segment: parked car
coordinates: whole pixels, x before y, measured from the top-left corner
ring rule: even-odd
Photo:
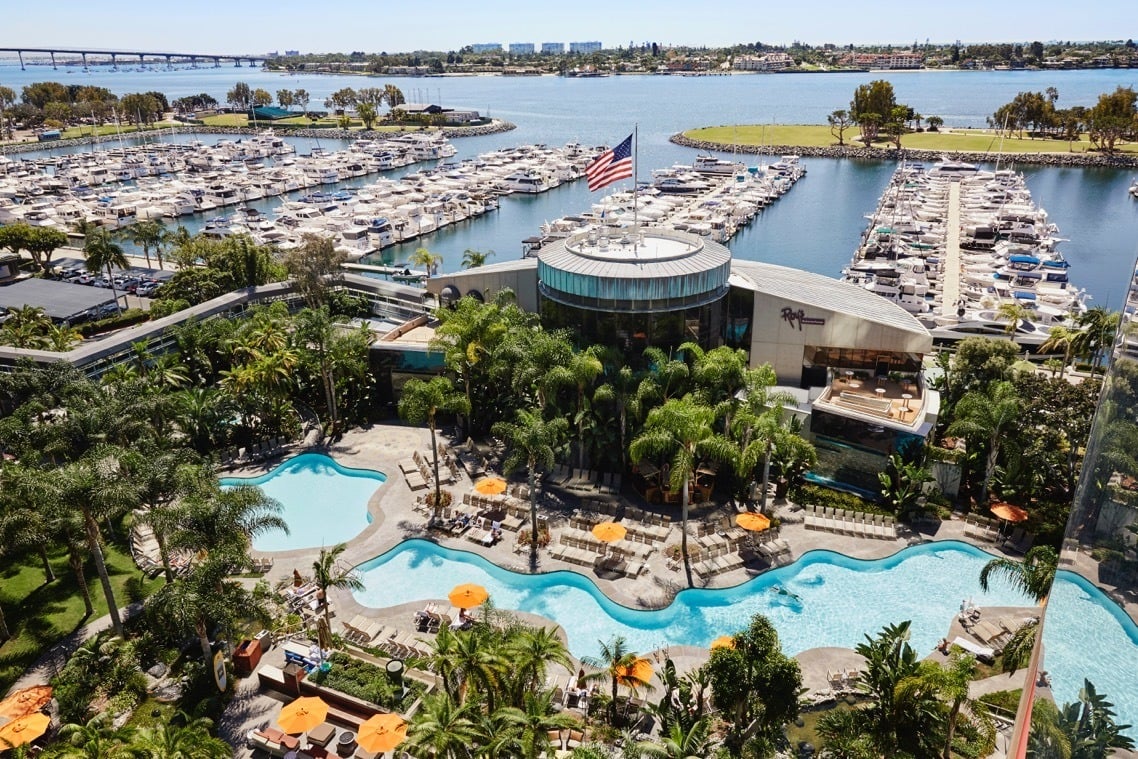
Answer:
[[[92,285],[95,280],[95,276],[89,273],[83,273],[74,281],[78,284],[85,285]]]
[[[147,281],[140,284],[136,289],[135,294],[141,297],[151,297],[156,294],[161,286],[160,283],[152,281]]]

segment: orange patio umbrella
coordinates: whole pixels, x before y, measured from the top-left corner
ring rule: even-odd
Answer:
[[[594,526],[591,531],[594,536],[603,542],[610,543],[618,541],[624,538],[627,533],[627,528],[620,524],[613,522],[603,522]]]
[[[995,502],[990,508],[991,513],[1003,520],[1016,523],[1025,521],[1029,518],[1029,514],[1026,510],[1012,504],[1004,502]]]
[[[736,516],[736,524],[743,529],[750,531],[757,532],[763,531],[769,529],[771,525],[769,518],[762,514],[757,512],[745,512]]]
[[[323,723],[328,714],[328,706],[320,697],[311,696],[309,697],[300,697],[283,707],[277,721],[284,732],[289,733],[303,733]]]
[[[357,734],[357,743],[367,751],[381,753],[392,750],[406,739],[408,724],[398,714],[375,714],[361,725]]]
[[[618,680],[635,680],[642,683],[647,683],[653,675],[654,671],[649,660],[644,658],[637,658],[633,663],[627,666],[621,666],[616,669]]]
[[[0,747],[6,748],[13,748],[27,744],[43,735],[50,724],[50,717],[41,713],[34,713],[17,718],[0,727]]]
[[[19,691],[0,701],[0,716],[11,718],[17,718],[37,712],[41,709],[51,700],[53,691],[51,687],[46,685],[37,685]]]
[[[717,638],[710,644],[709,648],[712,650],[719,648],[727,648],[734,649],[735,645],[734,636],[728,635],[724,635]]]
[[[474,489],[479,493],[485,495],[497,495],[505,492],[507,488],[507,483],[503,478],[494,476],[484,478],[475,484]]]
[[[447,596],[452,605],[461,609],[468,609],[476,607],[483,603],[488,599],[489,595],[488,591],[480,585],[467,583],[456,586]]]

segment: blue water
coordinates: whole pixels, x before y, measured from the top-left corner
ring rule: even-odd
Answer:
[[[447,549],[426,541],[410,540],[359,567],[366,588],[354,595],[361,604],[378,608],[427,599],[443,599],[456,583],[471,582],[486,586],[496,607],[534,613],[560,623],[566,630],[570,650],[577,656],[596,655],[600,642],[622,634],[634,650],[649,651],[672,643],[705,647],[718,636],[743,629],[756,612],[767,616],[777,627],[784,650],[792,654],[821,646],[853,647],[888,624],[911,619],[913,644],[921,653],[931,652],[964,599],[972,598],[977,605],[1024,606],[1031,602],[1008,586],[998,585],[985,595],[978,586],[979,570],[992,556],[959,542],[937,542],[909,548],[883,560],[862,561],[829,551],[811,551],[792,565],[768,571],[744,584],[728,589],[685,589],[668,608],[648,611],[624,607],[606,597],[587,576],[566,570],[532,575],[506,571],[471,553]],[[771,591],[777,585],[794,596]],[[669,579],[683,581],[678,572]]]
[[[360,533],[371,520],[367,508],[368,502],[379,486],[385,482],[386,476],[380,472],[343,467],[329,457],[321,454],[305,453],[287,460],[266,474],[253,478],[224,478],[220,480],[222,486],[255,485],[283,505],[282,516],[291,529],[288,535],[276,530],[257,536],[252,543],[257,551],[279,551],[330,546],[350,540]]]
[[[1138,627],[1125,612],[1082,576],[1068,571],[1059,571],[1050,593],[1044,625],[1043,669],[1049,672],[1055,697],[1060,704],[1076,701],[1085,677],[1093,683],[1098,693],[1103,694],[1114,704],[1119,723],[1136,726],[1126,733],[1138,739],[1138,683],[1133,675],[1138,656]]]
[[[1033,72],[898,72],[712,77],[625,76],[594,79],[547,77],[473,77],[421,78],[291,75],[234,67],[113,72],[107,67],[94,67],[88,74],[74,67],[29,66],[27,72],[12,64],[0,64],[0,83],[17,89],[32,82],[49,80],[104,86],[119,94],[157,89],[173,98],[205,91],[222,101],[237,80],[268,90],[306,88],[316,105],[338,88],[395,85],[413,102],[434,101],[448,107],[470,107],[513,122],[519,128],[509,133],[455,140],[459,160],[503,147],[529,143],[613,144],[639,125],[638,167],[642,179],[655,169],[692,160],[696,152],[667,142],[668,135],[697,126],[740,123],[823,123],[831,110],[847,107],[854,88],[871,79],[884,78],[893,82],[898,98],[926,116],[939,114],[950,128],[984,127],[989,115],[1020,91],[1058,88],[1061,106],[1093,105],[1099,94],[1136,83],[1133,70]],[[835,277],[847,263],[895,165],[889,162],[809,160],[808,175],[729,244],[736,257],[788,265]],[[1117,308],[1122,302],[1138,244],[1138,205],[1125,192],[1136,171],[1023,168],[1036,202],[1046,209],[1069,241],[1062,248],[1072,264],[1072,282],[1093,296],[1092,304]],[[458,270],[465,250],[495,251],[491,264],[520,257],[522,240],[537,233],[542,222],[587,210],[595,199],[580,182],[537,197],[504,197],[500,211],[383,252],[382,263],[405,262],[411,251],[422,245],[443,256],[442,271]],[[277,200],[255,203],[259,210],[270,212]],[[307,153],[313,142],[298,140],[298,150]],[[192,232],[203,222],[183,219]]]

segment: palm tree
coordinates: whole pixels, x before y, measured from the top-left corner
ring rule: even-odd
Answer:
[[[1112,749],[1133,750],[1135,741],[1123,733],[1132,726],[1116,724],[1112,703],[1102,694],[1098,694],[1093,684],[1085,679],[1077,702],[1065,704],[1058,714],[1058,725],[1070,749],[1070,759],[1096,759],[1113,755]]]
[[[479,706],[477,701],[459,705],[444,692],[425,696],[421,706],[412,719],[409,727],[407,740],[402,747],[413,756],[431,756],[437,759],[466,759],[471,756],[473,747],[479,735],[475,722]]]
[[[187,724],[177,725],[166,722],[139,730],[136,738],[130,748],[130,754],[147,759],[226,759],[232,755],[234,749],[222,740],[211,735],[212,721],[206,718],[190,720],[183,713],[179,713]]]
[[[702,717],[691,725],[687,730],[678,722],[674,722],[666,735],[662,736],[662,744],[651,741],[644,741],[637,744],[637,748],[645,755],[654,759],[698,759],[707,756],[706,752],[710,722],[708,717]]]
[[[597,355],[599,349],[594,345],[584,350],[574,353],[567,364],[555,367],[546,375],[546,382],[550,387],[567,386],[576,389],[576,410],[575,419],[578,432],[579,459],[578,465],[582,470],[585,466],[585,447],[583,430],[584,426],[586,396],[585,391],[603,371],[603,366]]]
[[[970,741],[980,740],[982,745],[988,748],[980,754],[990,753],[995,747],[995,728],[983,703],[970,697],[969,688],[974,673],[975,659],[969,655],[954,654],[945,667],[934,661],[923,661],[916,675],[899,683],[897,689],[901,701],[909,698],[919,689],[930,686],[950,705],[945,720],[944,746],[941,753],[942,759],[952,759],[952,743],[958,727],[966,714],[971,717],[970,722],[976,734]]]
[[[1058,556],[1053,547],[1045,545],[1037,545],[1028,550],[1022,561],[1004,557],[997,557],[986,563],[981,571],[979,580],[982,589],[987,592],[991,576],[999,576],[1004,578],[1018,590],[1031,597],[1037,602],[1042,602],[1050,591],[1058,567]]]
[[[1017,302],[1005,302],[1000,304],[997,310],[997,315],[1007,320],[1007,324],[1005,327],[1005,333],[1012,336],[1018,329],[1020,322],[1028,318],[1031,314],[1030,310],[1023,306]]]
[[[568,427],[567,421],[561,417],[547,421],[543,418],[539,409],[531,410],[517,410],[515,423],[501,421],[493,425],[492,430],[494,435],[506,441],[509,453],[503,465],[503,472],[508,475],[524,466],[527,473],[527,480],[530,493],[531,538],[530,545],[530,571],[537,571],[538,526],[537,521],[537,496],[536,475],[539,470],[547,470],[552,467],[556,457],[556,451],[563,443]]]
[[[439,254],[432,253],[426,247],[420,247],[414,251],[408,259],[410,264],[416,267],[420,267],[426,271],[429,278],[433,272],[442,261],[443,257]]]
[[[1097,369],[1101,353],[1113,345],[1121,317],[1118,312],[1111,312],[1101,305],[1090,308],[1076,318],[1077,325],[1082,328],[1078,335],[1074,348],[1075,354],[1088,356],[1091,363],[1091,373],[1092,379]]]
[[[732,429],[739,447],[736,472],[750,480],[758,463],[762,462],[762,483],[760,503],[760,512],[765,510],[770,477],[770,465],[776,442],[780,436],[788,433],[783,426],[783,406],[795,404],[794,396],[784,392],[772,393],[771,389],[777,384],[777,376],[769,363],[745,371],[743,379],[745,395],[741,409],[737,412]]]
[[[611,699],[609,705],[609,720],[612,725],[616,724],[617,711],[618,687],[623,686],[636,690],[649,687],[649,682],[639,677],[648,661],[628,648],[626,639],[622,636],[617,636],[608,642],[599,641],[601,646],[599,656],[582,658],[582,662],[599,670],[586,676],[586,679],[594,681],[608,679],[611,684]]]
[[[462,266],[467,269],[480,267],[485,265],[488,257],[494,255],[494,251],[481,252],[473,249],[466,249],[463,254]]]
[[[436,522],[440,517],[442,505],[439,466],[438,445],[436,441],[436,414],[440,411],[450,413],[469,414],[470,408],[464,395],[456,390],[452,381],[447,377],[438,376],[428,381],[414,379],[408,380],[404,386],[398,406],[399,415],[408,422],[414,424],[427,424],[430,430],[432,459],[435,484],[434,518]]]
[[[575,727],[579,724],[577,718],[567,713],[556,713],[552,705],[552,692],[526,692],[522,707],[503,707],[492,714],[510,727],[504,732],[513,733],[507,738],[509,745],[496,745],[495,755],[520,756],[524,759],[538,759],[551,753],[552,743],[549,738],[549,733],[564,729]]]
[[[672,399],[649,412],[643,433],[631,443],[630,458],[634,461],[667,457],[671,466],[669,490],[681,492],[681,552],[689,588],[694,585],[688,549],[688,514],[690,498],[690,482],[702,458],[709,457],[722,461],[731,460],[730,442],[714,433],[715,411],[711,408],[698,403],[688,396],[682,399]]]
[[[148,268],[151,268],[150,250],[152,246],[157,249],[161,244],[166,233],[165,226],[160,222],[152,219],[138,222],[127,228],[124,232],[126,238],[135,245],[142,247]]]
[[[197,638],[205,663],[212,660],[212,647],[209,635],[210,626],[231,619],[239,614],[248,612],[251,601],[250,595],[238,582],[224,580],[234,564],[240,565],[245,554],[222,552],[212,554],[204,561],[197,562],[186,576],[161,588],[148,601],[148,611],[175,629],[182,631],[192,630]]]
[[[112,240],[110,234],[104,229],[99,228],[88,233],[85,240],[83,250],[86,259],[85,263],[87,271],[93,273],[105,271],[118,311],[122,311],[117,290],[115,286],[112,268],[126,269],[130,267],[121,247]]]
[[[72,759],[106,759],[127,754],[122,748],[131,743],[137,733],[134,728],[122,727],[114,727],[107,712],[103,712],[84,724],[69,723],[60,727],[59,736],[62,745],[57,749],[53,747],[51,755]]]
[[[267,496],[258,486],[242,485],[222,489],[215,480],[210,480],[205,492],[195,493],[183,501],[183,513],[179,523],[180,528],[170,538],[171,548],[182,548],[208,554],[216,552],[240,555],[247,551],[252,540],[257,536],[271,530],[279,530],[288,535],[289,527],[280,515],[282,504]]]
[[[352,567],[345,568],[339,564],[339,559],[347,547],[345,543],[341,543],[329,549],[322,548],[318,557],[313,563],[313,580],[320,590],[323,597],[324,609],[324,618],[329,630],[331,629],[330,616],[330,600],[327,593],[330,588],[349,591],[359,591],[364,589],[364,584]]]
[[[1071,361],[1072,352],[1079,339],[1080,331],[1071,329],[1062,325],[1055,325],[1050,328],[1048,338],[1039,348],[1040,352],[1049,353],[1061,349],[1065,355],[1059,371],[1059,378],[1062,379]]]
[[[555,664],[563,666],[568,670],[571,666],[571,659],[565,646],[554,627],[546,628],[526,628],[509,642],[504,653],[511,665],[514,686],[512,702],[516,706],[521,704],[521,695],[535,691],[545,683],[545,675],[548,667]]]
[[[955,408],[956,418],[946,431],[948,435],[982,438],[987,444],[987,456],[979,502],[987,504],[989,487],[997,465],[1001,447],[1011,429],[1018,420],[1022,410],[1022,402],[1014,385],[1006,380],[991,384],[985,391],[971,391],[962,397]]]

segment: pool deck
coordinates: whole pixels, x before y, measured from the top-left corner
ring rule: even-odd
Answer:
[[[485,546],[457,536],[427,532],[427,516],[415,510],[416,498],[428,491],[411,491],[397,464],[415,450],[429,451],[430,431],[398,424],[381,424],[348,432],[342,439],[311,452],[324,452],[343,466],[379,470],[388,477],[368,503],[373,521],[349,542],[342,561],[353,566],[371,559],[412,538],[428,539],[449,548],[477,553],[500,567],[528,573],[528,551],[515,552],[514,533],[507,532],[497,545]],[[792,503],[781,501],[768,504],[768,511],[782,520],[780,535],[792,548],[787,561],[794,561],[810,550],[831,550],[859,559],[879,559],[893,554],[905,547],[934,540],[960,540],[1000,556],[1000,548],[965,537],[965,523],[961,520],[942,521],[934,533],[918,532],[899,524],[897,539],[874,539],[805,528],[801,510]],[[602,576],[593,570],[554,559],[545,548],[539,554],[539,571],[568,570],[586,575],[612,600],[631,607],[653,608],[665,605],[685,584],[683,570],[669,568],[663,550],[655,550],[648,559],[646,571],[636,578]],[[798,655],[810,699],[821,702],[840,694],[833,691],[829,673],[859,669],[862,658],[850,649],[827,648],[807,650]],[[413,632],[413,613],[431,600],[446,608],[447,599],[426,599],[381,610],[360,606],[349,592],[331,590],[330,595],[335,614],[333,627],[339,632],[341,622],[360,614],[388,626]],[[271,583],[288,583],[295,569],[307,576],[320,549],[302,549],[262,554],[275,560],[266,578]],[[278,703],[270,697],[243,693],[242,717],[226,725],[226,735],[243,735],[243,731],[265,720],[266,711]],[[689,646],[671,646],[665,651],[641,652],[659,662],[666,656],[672,658],[681,673],[700,667],[708,658],[707,650]],[[730,587],[747,581],[770,567],[751,565],[696,582],[698,587]],[[280,464],[280,458],[225,472],[235,476],[257,476]],[[474,485],[464,472],[458,481],[446,487],[458,502]],[[1030,613],[1031,609],[984,609],[984,617],[995,619],[1002,615]],[[955,619],[946,621],[948,640],[959,634],[975,642]],[[1017,679],[998,676],[982,688],[1004,689]],[[552,621],[529,614],[518,615],[532,623],[549,627]],[[563,517],[555,512],[548,517],[555,531]],[[668,545],[678,541],[678,526],[673,525]],[[944,657],[934,652],[930,658]]]

